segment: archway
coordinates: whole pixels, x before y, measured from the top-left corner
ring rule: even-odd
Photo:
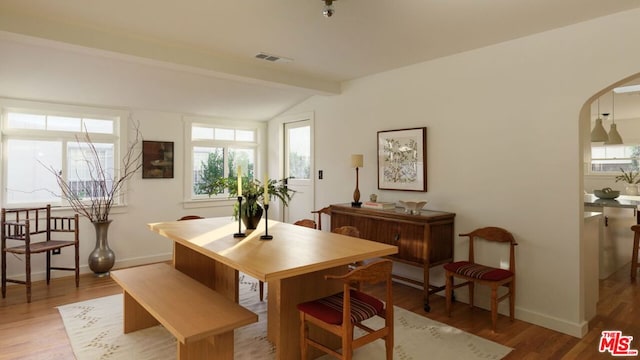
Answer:
[[[595,314],[595,307],[598,300],[598,291],[600,278],[601,256],[605,223],[604,218],[604,210],[600,216],[601,223],[596,229],[600,230],[600,234],[593,234],[594,228],[584,211],[589,209],[583,201],[580,208],[582,212],[578,214],[586,220],[581,221],[580,238],[580,284],[581,292],[579,308],[580,315],[587,324]],[[640,73],[638,73],[608,85],[590,97],[582,106],[579,117],[580,171],[579,190],[581,194],[591,191],[595,188],[603,188],[601,184],[614,181],[609,177],[600,177],[600,182],[590,182],[586,180],[589,175],[591,163],[591,147],[590,134],[592,126],[591,121],[593,117],[594,102],[612,92],[615,87],[640,84]],[[623,106],[630,106],[621,104],[617,96],[615,101],[616,122],[619,118],[619,111],[629,118],[629,109],[623,110]],[[640,95],[637,99],[637,114],[632,117],[640,124]],[[633,138],[627,134],[627,139],[640,144],[640,137]],[[619,242],[624,246],[628,246],[626,250],[631,251],[631,242]],[[625,228],[628,232],[629,238],[633,236],[630,230]],[[624,132],[621,131],[624,141],[625,137]],[[634,217],[630,221],[636,221]],[[593,242],[599,242],[596,246]],[[599,269],[593,269],[594,265]]]

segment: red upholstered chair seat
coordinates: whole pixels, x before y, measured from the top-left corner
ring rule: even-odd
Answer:
[[[327,297],[297,305],[299,310],[308,314],[329,324],[342,325],[342,311],[344,300],[342,292]],[[383,313],[384,311],[384,303],[378,299],[356,290],[350,290],[351,302],[351,311],[350,315],[352,323],[357,323]]]
[[[486,266],[478,264],[471,263],[468,261],[459,261],[457,262],[449,263],[442,266],[447,270],[468,277],[476,279],[492,281],[499,281],[513,276],[512,272],[508,270]]]

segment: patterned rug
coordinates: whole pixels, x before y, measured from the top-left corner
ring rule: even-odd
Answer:
[[[176,341],[161,325],[124,335],[122,331],[122,294],[105,297],[57,307],[61,315],[75,355],[78,360],[102,360],[147,359],[151,360],[176,359]],[[427,353],[431,359],[500,359],[507,355],[512,349],[405,310],[395,306],[395,338],[394,359],[415,360],[424,359]],[[241,304],[259,315],[259,322],[243,327],[235,332],[235,359],[255,360],[259,359],[270,360],[275,358],[275,348],[266,338],[266,326],[267,304],[259,301],[257,293],[257,281],[241,275],[240,298]],[[354,359],[367,360],[384,359],[384,343],[380,340],[356,350]],[[372,319],[369,325],[375,327],[378,319]],[[323,359],[333,359],[327,355]]]

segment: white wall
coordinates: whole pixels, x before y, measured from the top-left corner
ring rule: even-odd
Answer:
[[[640,49],[636,45],[640,39],[640,11],[635,10],[501,44],[379,74],[346,83],[340,96],[315,97],[291,109],[287,114],[312,111],[315,115],[316,168],[324,170],[325,179],[316,181],[316,207],[339,202],[350,202],[354,175],[348,161],[350,153],[364,153],[365,164],[360,173],[360,190],[364,197],[377,192],[380,200],[389,201],[412,199],[429,200],[426,208],[456,212],[456,234],[478,227],[492,225],[509,229],[517,238],[517,318],[577,336],[586,332],[587,322],[579,310],[581,301],[579,255],[582,221],[582,169],[581,110],[590,97],[614,82],[639,72]],[[427,126],[428,176],[428,193],[378,191],[376,183],[376,131]],[[466,254],[466,246],[456,238],[456,259]]]

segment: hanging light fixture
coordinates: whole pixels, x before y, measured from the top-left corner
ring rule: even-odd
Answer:
[[[333,4],[333,1],[338,1],[336,0],[322,0],[325,4],[324,8],[323,9],[323,15],[328,18],[332,16],[335,12],[335,10],[332,4]]]
[[[604,142],[604,144],[611,145],[623,144],[623,141],[618,131],[617,132],[617,127],[615,123],[615,105],[614,100],[615,96],[615,92],[612,91],[612,112],[611,114],[612,122],[609,133],[608,134],[608,140]]]
[[[603,142],[608,141],[608,136],[602,122],[603,122],[603,120],[600,116],[600,100],[598,97],[598,113],[596,121],[593,129],[591,132],[591,142]]]

